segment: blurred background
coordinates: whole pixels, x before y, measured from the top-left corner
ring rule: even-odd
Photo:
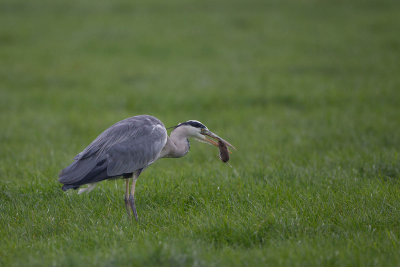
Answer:
[[[42,0],[38,1],[0,0],[0,182],[3,200],[18,199],[21,193],[37,188],[51,195],[59,188],[57,173],[102,131],[117,121],[139,114],[149,114],[158,117],[168,127],[190,119],[200,120],[210,129],[235,145],[239,150],[231,155],[231,168],[219,162],[217,150],[195,143],[187,157],[180,160],[161,161],[143,174],[142,196],[152,193],[151,183],[170,177],[171,186],[187,182],[187,191],[194,190],[184,177],[198,176],[212,184],[214,189],[204,188],[205,195],[222,184],[228,186],[234,179],[236,187],[230,191],[245,195],[261,187],[266,192],[270,181],[289,186],[288,181],[298,190],[313,188],[328,192],[333,181],[343,179],[341,190],[345,190],[350,179],[357,188],[359,181],[398,181],[400,170],[398,155],[400,144],[400,91],[400,2],[396,0],[373,0],[331,1],[327,0],[207,1],[140,1]],[[4,236],[11,238],[17,229],[9,225]],[[103,190],[113,191],[116,182],[105,183]],[[9,220],[21,217],[9,209]],[[122,195],[115,193],[115,203],[122,199]],[[265,203],[267,198],[257,198],[254,202]],[[62,201],[63,195],[57,191],[57,197]],[[247,216],[244,209],[239,217]],[[122,202],[117,205],[123,213]]]
[[[139,114],[150,114],[160,118],[168,127],[189,119],[199,119],[211,129],[232,140],[242,151],[247,148],[254,153],[262,147],[266,149],[269,143],[277,142],[282,146],[306,146],[298,149],[319,149],[318,144],[330,149],[351,145],[360,148],[373,144],[388,147],[399,144],[396,135],[398,117],[399,27],[397,1],[203,1],[171,1],[167,3],[156,1],[9,1],[1,0],[0,59],[1,113],[3,154],[16,146],[24,150],[41,142],[44,150],[70,154],[79,140],[80,148],[104,129],[120,119]]]

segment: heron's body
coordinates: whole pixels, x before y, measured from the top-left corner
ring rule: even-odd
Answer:
[[[162,122],[152,116],[142,115],[123,120],[115,124],[106,130],[95,139],[91,144],[75,157],[75,161],[61,172],[59,181],[64,184],[63,191],[72,188],[76,189],[80,186],[85,184],[98,182],[107,179],[122,176],[128,176],[134,172],[145,168],[159,158],[168,138],[166,129]]]
[[[93,142],[74,158],[74,162],[60,172],[59,180],[63,185],[62,190],[76,189],[85,184],[90,184],[88,192],[93,188],[95,183],[108,179],[112,179],[122,177],[127,179],[126,203],[130,202],[131,206],[136,218],[137,218],[133,197],[136,179],[144,169],[160,158],[166,157],[177,158],[184,156],[189,150],[190,147],[188,137],[193,137],[202,141],[206,141],[215,144],[208,139],[204,139],[203,135],[208,135],[214,138],[219,136],[213,135],[202,123],[195,121],[190,121],[177,125],[169,137],[163,123],[155,117],[147,115],[139,115],[118,122],[107,129],[96,138]],[[129,186],[129,178],[134,177],[131,192],[131,196],[127,197]]]

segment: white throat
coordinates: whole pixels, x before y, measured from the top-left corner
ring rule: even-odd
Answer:
[[[197,132],[196,128],[191,127],[187,126],[182,126],[173,130],[170,135],[167,139],[167,142],[161,154],[161,157],[171,157],[175,158],[182,157],[187,154],[190,148],[190,144],[188,138],[196,135],[198,133]]]

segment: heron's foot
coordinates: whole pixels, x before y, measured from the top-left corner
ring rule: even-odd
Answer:
[[[130,199],[126,196],[124,199],[126,208],[127,214],[130,219],[131,216],[131,210],[129,200]]]
[[[129,197],[129,203],[133,213],[135,217],[136,221],[138,221],[138,217],[135,204],[134,197],[135,196],[131,195]]]

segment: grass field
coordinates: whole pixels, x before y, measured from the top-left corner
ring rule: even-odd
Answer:
[[[400,34],[400,2],[396,0],[327,1],[322,0],[242,1],[99,1],[0,0],[0,251],[0,266],[233,266],[399,266],[400,262]],[[231,156],[230,167],[220,162],[216,148],[192,142],[191,152],[183,159],[162,159],[146,170],[138,181],[136,195],[140,223],[127,220],[123,199],[124,183],[120,180],[103,182],[90,194],[77,195],[75,191],[63,192],[57,180],[59,171],[103,130],[115,122],[139,114],[150,114],[160,118],[168,127],[189,119],[198,119],[239,149]]]

